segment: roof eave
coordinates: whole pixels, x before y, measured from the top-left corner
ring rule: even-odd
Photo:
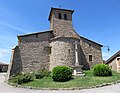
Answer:
[[[120,49],[119,51],[109,58],[105,63],[108,64],[112,62],[112,59],[113,61],[115,57],[116,58],[120,53]]]
[[[102,47],[104,46],[100,44],[91,40],[81,36],[80,37],[87,40],[100,46],[101,47]]]
[[[48,30],[50,31],[39,32],[27,34],[23,35],[19,35],[17,36],[18,38],[21,37],[33,35],[38,34],[50,32],[54,31],[52,30]]]

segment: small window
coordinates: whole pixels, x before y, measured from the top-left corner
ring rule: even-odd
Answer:
[[[51,47],[48,47],[48,54],[51,54]]]
[[[67,14],[64,14],[64,19],[67,20]]]
[[[70,54],[70,49],[68,49],[68,53]]]
[[[92,55],[89,55],[89,61],[92,61]]]
[[[58,16],[59,19],[62,19],[61,13],[59,13]]]
[[[51,54],[51,48],[53,48],[49,46],[45,46],[44,48],[44,52],[45,51],[49,54]]]

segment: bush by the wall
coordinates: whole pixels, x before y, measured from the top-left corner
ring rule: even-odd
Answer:
[[[111,69],[108,65],[102,64],[98,64],[94,66],[93,69],[93,75],[96,76],[112,76],[112,72]]]
[[[45,77],[46,77],[50,76],[51,72],[49,70],[43,69],[42,71]]]
[[[20,84],[29,82],[34,80],[34,75],[31,73],[28,73],[24,74],[18,74],[11,78],[9,81],[13,83]]]
[[[35,79],[40,79],[46,76],[47,78],[49,76],[51,72],[47,70],[43,69],[36,71],[32,73],[28,73],[22,74],[23,73],[18,73],[10,77],[11,78],[7,81],[17,84],[20,84],[29,82],[34,80]]]
[[[52,71],[52,77],[54,81],[62,82],[67,81],[69,81],[72,77],[72,73],[73,71],[70,67],[66,66],[56,66],[58,67],[54,67]]]
[[[40,79],[46,76],[47,78],[49,76],[51,72],[47,70],[43,69],[41,70],[39,70],[35,72],[35,77],[36,79]]]

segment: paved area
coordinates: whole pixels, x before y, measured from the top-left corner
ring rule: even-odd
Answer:
[[[45,90],[35,90],[31,89],[17,88],[9,85],[4,82],[5,76],[4,77],[5,73],[0,73],[0,93],[120,93],[120,83],[118,84],[113,85],[100,88],[87,89],[79,90],[68,90],[70,91],[64,90],[65,91],[59,90],[60,91],[56,90],[49,91]]]

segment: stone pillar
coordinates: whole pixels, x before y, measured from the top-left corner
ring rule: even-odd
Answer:
[[[85,75],[81,72],[83,72],[82,69],[82,65],[79,65],[78,56],[78,42],[76,40],[74,44],[75,44],[75,66],[73,67],[74,69],[74,73],[73,71],[74,76],[80,76]]]
[[[75,42],[75,60],[76,58],[75,66],[78,66],[79,65],[78,58],[78,45],[76,41]]]

